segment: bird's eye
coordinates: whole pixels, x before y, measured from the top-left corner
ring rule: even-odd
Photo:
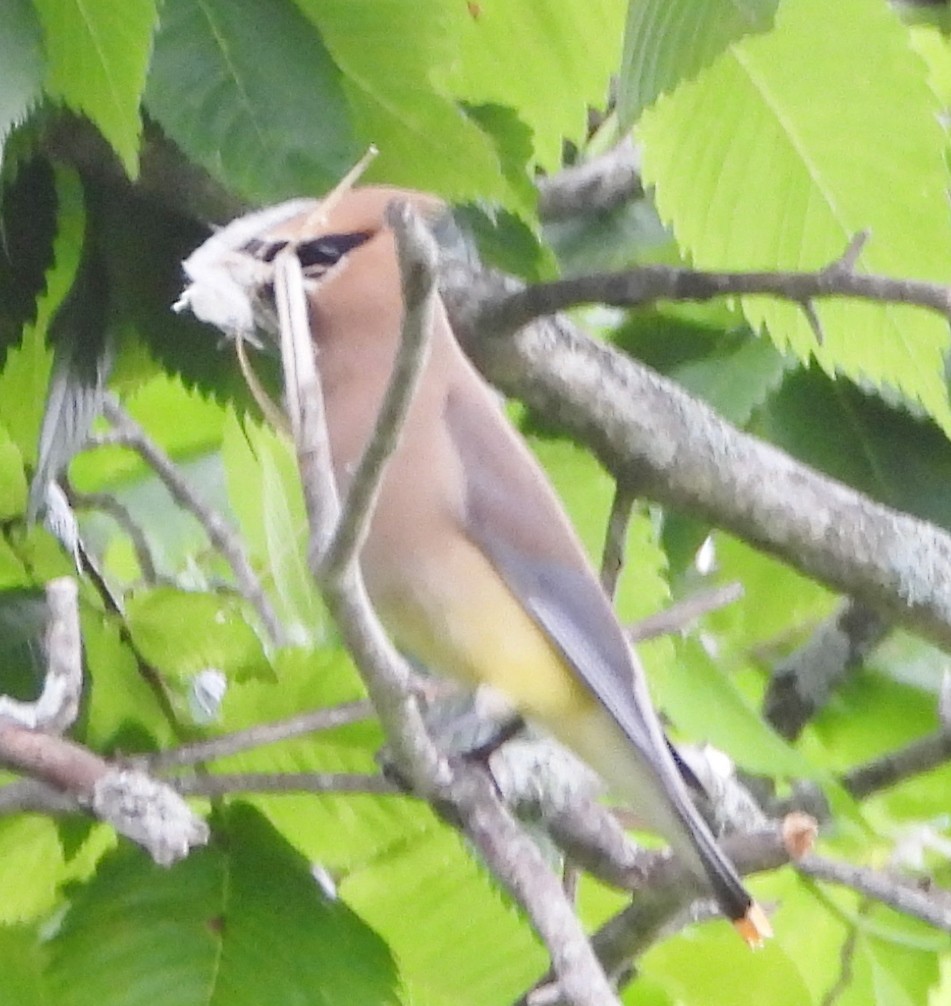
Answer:
[[[367,241],[371,236],[371,232],[362,231],[358,232],[327,235],[308,241],[301,241],[296,250],[301,263],[305,270],[311,268],[328,268],[334,265],[347,253]]]
[[[286,247],[288,243],[286,240],[271,241],[265,241],[255,238],[251,238],[244,246],[245,251],[267,263],[271,263],[282,249]]]

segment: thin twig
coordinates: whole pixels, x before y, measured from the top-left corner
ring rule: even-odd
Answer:
[[[149,769],[157,771],[214,761],[247,750],[309,734],[328,730],[364,720],[373,715],[373,706],[367,701],[361,700],[328,708],[315,710],[275,722],[261,724],[208,740],[178,747],[147,756],[142,760]]]
[[[764,716],[779,733],[790,740],[795,739],[813,716],[824,707],[836,688],[840,686],[850,671],[859,666],[871,650],[881,641],[891,628],[891,624],[865,604],[847,598],[832,616],[820,625],[805,644],[792,653],[775,668],[763,702]]]
[[[627,533],[636,496],[632,490],[618,482],[616,486],[608,522],[603,550],[600,577],[602,587],[608,597],[613,599],[616,592],[618,582],[624,563]]]
[[[194,515],[204,529],[214,547],[222,554],[231,567],[240,591],[257,613],[271,641],[278,645],[284,645],[288,642],[285,630],[275,613],[249,560],[241,540],[226,520],[202,499],[186,480],[172,461],[148,436],[139,424],[110,396],[104,398],[103,412],[114,428],[120,442],[136,451],[160,479],[178,505]]]
[[[675,919],[682,918],[685,922],[696,916],[682,914],[700,898],[702,915],[706,917],[709,898],[703,896],[702,883],[675,857],[656,853],[644,867],[636,900],[599,928],[591,940],[602,966],[608,974],[629,973],[629,964],[658,940]],[[724,850],[742,875],[776,869],[789,861],[790,855],[781,827],[773,827],[759,832],[725,837],[722,841]],[[532,993],[528,993],[518,1001],[518,1006],[530,1006]],[[538,984],[545,985],[551,976],[545,976]]]
[[[461,771],[453,781],[451,809],[448,816],[479,850],[497,877],[513,894],[524,908],[548,950],[563,999],[574,1006],[617,1006],[618,1001],[595,957],[577,918],[557,878],[545,862],[537,846],[499,801],[489,778],[480,770]]]
[[[385,776],[354,773],[283,772],[276,773],[248,772],[244,773],[222,773],[182,776],[169,780],[169,784],[183,796],[214,798],[228,795],[245,794],[324,794],[329,793],[409,796]]]
[[[147,538],[143,530],[132,517],[128,509],[112,495],[105,493],[80,493],[71,489],[69,495],[74,508],[98,510],[109,515],[129,537],[144,581],[149,584],[157,583],[159,577]]]
[[[743,295],[766,295],[792,302],[804,307],[819,299],[833,297],[918,306],[951,317],[951,287],[941,283],[858,273],[847,268],[845,256],[828,267],[812,272],[784,271],[716,272],[661,265],[644,266],[619,272],[583,275],[532,285],[512,292],[486,307],[486,322],[492,328],[512,332],[539,318],[588,304],[598,303],[618,307],[642,307],[661,300],[701,302],[720,297]],[[816,324],[812,310],[811,323]]]
[[[337,562],[332,579],[327,577],[323,561],[328,547],[335,538],[341,511],[333,474],[322,392],[313,352],[301,268],[295,254],[280,252],[275,261],[275,294],[281,326],[281,345],[288,412],[295,441],[309,528],[309,563],[330,611],[365,680],[372,701],[386,729],[397,765],[416,791],[427,795],[445,783],[449,771],[428,737],[409,683],[413,673],[393,646],[372,610],[356,561]],[[369,503],[373,494],[365,490],[360,496]],[[382,466],[373,474],[379,479]]]
[[[665,609],[653,615],[646,617],[627,627],[626,632],[628,639],[634,643],[661,636],[686,631],[692,624],[705,615],[734,603],[743,597],[743,585],[738,582],[732,582],[725,585],[697,592],[673,603]]]
[[[896,876],[879,870],[834,861],[814,855],[810,855],[800,860],[796,867],[801,872],[813,878],[847,887],[890,907],[901,913],[917,918],[946,932],[951,932],[951,891],[931,886],[923,888],[917,879]]]
[[[910,743],[904,747],[869,761],[846,772],[841,779],[843,786],[857,799],[864,799],[914,776],[931,770],[948,762],[951,757],[951,730],[943,729]]]
[[[5,695],[0,696],[0,726],[6,721],[29,729],[61,733],[72,725],[78,713],[83,681],[82,656],[82,640],[79,620],[77,584],[71,577],[62,577],[48,582],[45,590],[47,618],[43,643],[43,649],[46,665],[41,694],[35,701],[27,702],[17,700]]]

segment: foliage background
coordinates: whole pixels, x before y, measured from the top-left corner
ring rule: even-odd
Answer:
[[[168,311],[179,285],[178,262],[207,233],[192,199],[197,165],[233,200],[216,211],[327,189],[372,141],[381,151],[368,178],[425,189],[490,212],[503,232],[506,268],[533,277],[660,261],[720,269],[817,269],[836,259],[857,232],[870,231],[859,269],[949,282],[951,251],[945,118],[951,94],[951,51],[939,17],[913,23],[880,0],[684,0],[382,1],[322,0],[3,0],[0,39],[0,117],[3,253],[0,269],[0,589],[4,590],[3,691],[30,691],[23,641],[15,638],[24,596],[73,567],[52,537],[23,521],[55,346],[89,361],[105,331],[116,344],[111,387],[207,497],[232,515],[294,645],[269,646],[246,602],[221,586],[228,570],[136,456],[117,447],[84,451],[69,468],[76,492],[112,494],[145,530],[159,578],[150,581],[125,530],[95,510],[81,524],[125,606],[120,620],[84,582],[81,601],[89,687],[77,738],[104,753],[153,750],[364,694],[305,573],[301,501],[289,448],[253,420],[214,334]],[[512,1001],[545,970],[545,957],[529,927],[455,835],[417,801],[341,794],[228,798],[211,807],[213,845],[165,873],[98,824],[25,815],[0,818],[0,1002],[23,1004],[335,1003],[492,1004]],[[677,380],[732,421],[884,502],[951,528],[947,320],[912,308],[827,300],[817,307],[823,342],[796,305],[752,299],[591,316],[606,338]],[[835,596],[742,542],[715,531],[716,570],[701,577],[692,558],[710,529],[696,518],[643,505],[633,522],[618,610],[631,621],[708,582],[742,581],[746,596],[687,636],[645,646],[653,691],[680,738],[711,741],[747,770],[786,785],[793,776],[828,782],[839,772],[934,729],[945,658],[920,641],[894,633],[792,746],[770,731],[757,711],[771,668],[835,608]],[[775,908],[775,941],[750,957],[719,922],[682,932],[645,954],[626,1003],[939,1003],[951,1000],[948,936],[843,890],[816,886],[787,869],[754,882],[758,897]],[[938,768],[856,806],[838,807],[822,848],[854,862],[912,870],[946,884],[948,768]],[[532,177],[605,150],[634,126],[650,196],[607,214],[541,226]],[[380,730],[369,722],[223,759],[214,772],[375,771]],[[598,552],[614,486],[574,445],[532,432],[531,437],[593,554]],[[216,722],[196,723],[187,700],[194,676],[213,666],[230,684]],[[624,902],[620,896],[586,881],[580,911],[593,926]],[[316,862],[335,879],[339,898],[328,897],[308,876]],[[138,673],[141,657],[159,670],[167,702]]]

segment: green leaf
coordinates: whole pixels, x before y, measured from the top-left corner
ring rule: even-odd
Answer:
[[[39,918],[49,912],[55,902],[57,885],[63,869],[63,853],[53,821],[34,815],[20,815],[0,820],[0,887],[3,891],[3,897],[0,901],[0,924],[18,923]]]
[[[771,26],[780,0],[629,0],[618,89],[618,114],[622,131],[631,126],[647,106],[707,65],[731,43],[750,33],[767,31]]]
[[[745,427],[755,408],[763,403],[776,389],[794,362],[777,351],[771,341],[752,335],[744,325],[725,330],[703,325],[676,313],[664,311],[636,312],[612,337],[624,350],[680,384],[691,393],[705,401],[727,420],[740,427]]]
[[[330,793],[249,797],[248,802],[259,808],[292,843],[311,859],[333,871],[348,870],[379,857],[386,850],[404,845],[411,837],[434,826],[434,816],[426,804],[415,800],[367,794]],[[363,697],[366,693],[344,649],[325,645],[319,649],[285,648],[278,653],[275,663],[278,681],[248,681],[231,686],[223,701],[220,730],[225,733]],[[378,775],[377,753],[384,740],[378,723],[372,718],[356,724],[276,743],[217,760],[212,770],[223,772],[342,772]]]
[[[946,110],[951,106],[951,45],[946,35],[931,26],[920,25],[910,29],[909,36],[914,49],[927,65],[929,83]]]
[[[457,95],[469,102],[509,105],[534,132],[536,161],[546,170],[555,171],[562,165],[564,139],[583,146],[587,136],[589,107],[602,108],[607,104],[610,80],[618,62],[624,12],[623,0],[534,0],[529,4],[493,3],[456,5],[461,47],[460,57],[449,79]]]
[[[354,126],[365,143],[374,143],[381,152],[366,177],[438,192],[454,200],[505,198],[507,191],[495,144],[461,109],[444,81],[458,58],[458,20],[465,5],[460,5],[454,20],[453,7],[440,0],[376,0],[371,4],[339,0],[296,0],[300,10],[315,24],[344,78],[344,85],[353,113]],[[490,100],[482,95],[473,101]]]
[[[706,1006],[734,1006],[738,1003],[767,1003],[771,1006],[807,1006],[815,1002],[796,962],[788,957],[779,940],[772,940],[754,954],[749,953],[725,920],[692,928],[674,938],[656,943],[639,961],[639,971],[660,984],[680,1003],[702,1003]]]
[[[249,419],[242,422],[231,411],[225,424],[222,451],[227,480],[230,505],[238,520],[243,537],[262,575],[262,582],[275,601],[278,617],[296,642],[303,644],[318,641],[327,635],[327,617],[307,564],[308,527],[296,459],[288,441]]]
[[[82,739],[96,750],[109,751],[117,748],[128,750],[133,743],[136,749],[149,748],[173,741],[172,732],[154,691],[147,682],[130,648],[124,641],[116,620],[83,606],[81,612],[84,656],[91,684],[84,707]]]
[[[4,966],[0,971],[0,1001],[18,1006],[48,1006],[49,1001],[45,994],[44,983],[45,949],[35,929],[24,926],[0,926],[0,957],[4,962]]]
[[[43,74],[42,36],[35,9],[29,0],[7,0],[3,12],[3,30],[0,34],[0,64],[3,68],[3,78],[0,84],[0,167],[3,163],[3,146],[10,131],[22,122],[41,97]]]
[[[142,127],[139,108],[151,51],[152,34],[157,20],[156,4],[150,0],[141,0],[132,4],[119,0],[35,0],[35,6],[43,25],[48,65],[47,90],[52,97],[60,99],[69,107],[88,116],[116,151],[128,175],[134,178],[138,172],[138,145]]]
[[[534,934],[453,832],[441,826],[419,836],[366,868],[353,872],[341,882],[341,895],[386,939],[400,963],[402,977],[414,1001],[437,1004],[464,1003],[468,1006],[495,1006],[499,1003],[512,1002],[544,972],[548,961]]]
[[[399,1003],[395,966],[383,942],[343,902],[327,900],[319,891],[306,860],[293,850],[258,813],[237,805],[219,818],[213,844],[167,871],[159,869],[138,850],[127,846],[106,857],[90,882],[79,889],[59,931],[50,942],[49,1000],[63,1006],[258,1006],[262,1003],[373,1003],[382,1006]]]
[[[137,595],[128,602],[126,613],[128,629],[137,648],[144,658],[167,674],[180,679],[208,668],[218,668],[231,678],[239,680],[246,676],[270,672],[259,639],[250,626],[243,603],[232,597],[160,587]]]
[[[651,677],[652,688],[659,704],[679,728],[692,738],[708,742],[725,751],[744,770],[773,777],[818,777],[822,774],[765,724],[728,675],[706,653],[700,644],[689,638],[677,642],[677,660],[672,662],[663,676],[654,671]]]
[[[711,614],[710,623],[729,655],[738,656],[776,646],[777,638],[788,647],[796,644],[798,634],[809,634],[818,622],[830,616],[837,600],[830,591],[781,562],[745,543],[719,531],[714,536],[718,582],[740,581],[744,588],[744,595],[739,601]]]
[[[881,502],[951,529],[951,500],[947,491],[951,476],[951,443],[933,423],[889,406],[846,381],[834,381],[813,369],[790,374],[781,388],[758,413],[755,431],[801,460]]]
[[[185,153],[233,190],[251,200],[264,202],[304,193],[318,193],[334,184],[358,157],[339,73],[318,34],[289,0],[165,0],[146,93],[147,108]]]
[[[0,423],[0,521],[7,520],[24,512],[26,507],[27,483],[23,465],[23,459],[17,446],[10,437],[4,426]]]
[[[787,0],[771,33],[738,42],[693,82],[682,86],[641,118],[645,180],[655,186],[658,209],[699,267],[707,269],[818,269],[838,258],[855,235],[867,228],[872,234],[856,268],[863,271],[946,281],[951,275],[951,230],[946,197],[945,135],[938,121],[939,106],[925,79],[925,67],[909,48],[906,30],[879,0],[844,0],[831,6],[818,0]],[[790,347],[802,360],[814,356],[825,370],[896,387],[923,406],[949,432],[951,419],[944,379],[944,354],[948,346],[947,320],[917,308],[828,300],[815,305],[825,338],[820,346],[804,314],[797,305],[745,297],[743,308],[754,330],[764,324],[781,350]]]

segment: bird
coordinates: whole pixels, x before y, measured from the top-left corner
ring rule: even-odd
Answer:
[[[470,687],[491,686],[525,719],[542,727],[579,756],[664,839],[708,889],[747,943],[755,947],[771,934],[768,916],[755,902],[693,802],[685,780],[692,776],[668,741],[650,699],[643,672],[558,497],[531,450],[508,419],[495,391],[482,379],[457,342],[443,304],[437,297],[426,359],[395,450],[385,469],[358,563],[377,615],[398,648],[416,661]],[[209,284],[216,311],[202,300],[202,278],[215,254],[240,252],[264,267],[292,242],[306,274],[310,325],[322,387],[334,476],[343,499],[373,430],[390,378],[401,334],[402,296],[395,241],[385,210],[394,199],[408,202],[422,217],[432,219],[444,210],[442,201],[425,193],[371,185],[354,187],[324,204],[300,199],[238,219],[183,262],[191,284],[177,307],[189,306],[200,316],[248,326],[249,308],[229,301],[231,279]]]

